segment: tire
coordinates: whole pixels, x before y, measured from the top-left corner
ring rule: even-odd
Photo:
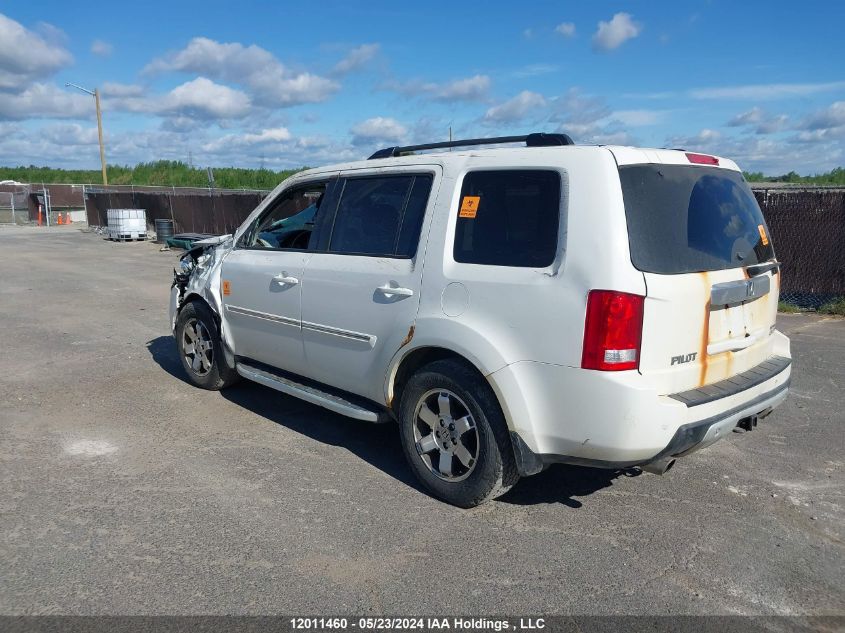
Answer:
[[[402,392],[399,419],[402,446],[411,468],[418,479],[433,495],[451,504],[465,508],[475,507],[508,491],[519,479],[506,422],[495,395],[489,385],[475,369],[462,362],[446,359],[425,366],[412,375]]]
[[[233,366],[229,366],[224,353],[217,323],[210,309],[201,301],[191,301],[181,309],[177,318],[175,333],[177,352],[190,382],[200,388],[211,390],[220,390],[233,384],[240,379]],[[191,343],[192,335],[194,340],[201,339],[202,349]]]

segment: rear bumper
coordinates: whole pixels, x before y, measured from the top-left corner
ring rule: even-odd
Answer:
[[[523,475],[535,474],[548,464],[563,463],[601,468],[618,469],[657,463],[686,455],[706,447],[723,438],[743,421],[750,418],[764,417],[785,400],[788,394],[789,378],[771,391],[760,395],[747,403],[706,419],[681,425],[664,448],[650,459],[621,461],[555,454],[538,454],[533,452],[517,432],[511,431],[511,437],[519,472]]]
[[[751,376],[734,376],[728,385],[709,385],[699,394],[685,393],[661,396],[636,372],[600,372],[536,363],[515,363],[487,377],[502,403],[510,429],[517,460],[524,475],[538,472],[544,464],[559,462],[609,468],[620,468],[645,464],[686,454],[705,447],[723,437],[746,418],[763,417],[786,398],[791,374],[788,339],[778,332],[776,355],[750,370]]]
[[[649,462],[656,462],[669,457],[680,457],[710,445],[723,437],[730,432],[744,419],[753,417],[766,415],[783,402],[787,397],[790,379],[787,380],[771,391],[758,396],[748,403],[707,419],[683,425],[679,428],[667,446]]]

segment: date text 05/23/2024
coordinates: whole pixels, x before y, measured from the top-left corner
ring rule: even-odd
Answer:
[[[295,617],[290,620],[292,630],[317,631],[346,630],[350,629],[388,631],[437,630],[454,630],[466,632],[483,631],[535,631],[545,629],[545,620],[541,618],[533,618],[494,619],[477,617],[362,617],[357,619],[341,617]]]

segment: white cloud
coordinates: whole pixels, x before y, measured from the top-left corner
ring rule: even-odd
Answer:
[[[604,99],[595,96],[585,95],[577,88],[571,88],[563,95],[554,99],[553,106],[554,113],[552,121],[562,121],[568,124],[585,125],[592,125],[609,116],[611,112]]]
[[[92,43],[90,49],[91,53],[98,56],[103,57],[108,57],[112,54],[113,50],[113,45],[105,41],[99,39],[95,39]]]
[[[836,101],[827,108],[812,114],[803,122],[803,126],[807,129],[814,130],[825,129],[845,126],[845,101]]]
[[[799,97],[845,89],[845,81],[835,81],[837,82],[813,83],[793,83],[755,84],[740,86],[700,88],[689,91],[688,95],[695,99],[755,100],[770,100],[794,97]]]
[[[566,38],[571,38],[575,35],[576,31],[576,27],[574,23],[570,22],[564,22],[557,25],[554,29],[556,33]]]
[[[220,150],[228,148],[230,149],[240,147],[253,147],[261,145],[276,145],[289,143],[293,140],[293,136],[287,128],[283,127],[262,130],[261,132],[257,133],[227,134],[203,145],[202,149],[207,152],[216,152]]]
[[[794,170],[800,173],[816,173],[829,170],[842,164],[845,157],[841,140],[844,136],[838,138],[834,135],[828,134],[815,135],[811,132],[802,133],[792,138],[780,139],[775,137],[757,136],[728,136],[706,129],[693,136],[674,136],[667,139],[665,143],[666,147],[678,147],[731,158],[737,162],[741,168],[751,171],[761,171],[767,174],[778,175]]]
[[[141,96],[145,90],[142,86],[135,84],[125,84],[114,82],[104,82],[100,88],[100,92],[103,97],[134,97]]]
[[[380,45],[376,43],[371,44],[364,44],[350,50],[348,54],[339,62],[334,67],[333,72],[338,75],[344,75],[360,69],[365,66],[376,57],[380,49]]]
[[[60,124],[44,127],[41,131],[41,136],[45,141],[62,146],[73,146],[94,145],[98,145],[98,132],[96,126],[92,126],[84,127],[78,124]]]
[[[491,81],[488,75],[476,75],[471,77],[453,80],[445,83],[425,82],[418,80],[413,80],[406,82],[393,82],[386,84],[385,88],[407,96],[415,97],[420,96],[434,100],[447,102],[452,101],[482,101],[486,99],[491,85]]]
[[[507,101],[492,107],[487,110],[484,116],[485,121],[491,123],[507,123],[519,121],[524,118],[531,112],[546,106],[547,102],[543,95],[525,90]]]
[[[838,101],[825,108],[815,112],[806,117],[796,126],[799,131],[796,140],[802,143],[824,143],[845,140],[845,101]],[[842,143],[837,144],[842,150]]]
[[[759,123],[763,120],[764,114],[763,110],[757,106],[732,118],[727,124],[728,126],[735,127],[749,125],[754,125]]]
[[[46,118],[62,118],[66,119],[81,118],[90,118],[94,116],[94,100],[89,96],[60,89],[51,84],[35,83],[21,91],[12,93],[0,94],[0,119],[11,119],[16,120]]]
[[[770,115],[761,108],[756,106],[732,118],[726,125],[730,127],[754,127],[755,133],[761,135],[774,133],[782,131],[786,129],[788,124],[788,117],[785,115]]]
[[[408,132],[407,128],[393,118],[381,117],[374,117],[361,122],[355,125],[351,130],[353,136],[352,141],[354,146],[369,145],[380,143],[402,143],[407,138]]]
[[[171,129],[184,130],[192,128],[201,121],[216,120],[220,123],[230,119],[242,119],[253,112],[252,104],[248,96],[243,92],[212,81],[204,77],[199,77],[173,88],[170,92],[163,94],[147,94],[141,86],[130,84],[105,83],[103,87],[103,108],[107,111],[123,111],[163,116],[172,119],[168,124]]]
[[[632,16],[627,13],[621,12],[615,14],[609,22],[601,21],[598,24],[598,29],[592,39],[593,49],[600,51],[609,51],[617,48],[630,39],[637,37],[642,32],[642,25],[632,19]]]
[[[256,45],[245,46],[239,43],[221,43],[202,36],[191,40],[185,48],[175,53],[154,60],[144,68],[144,73],[158,73],[175,71],[190,72],[240,85],[251,89],[256,104],[270,107],[284,107],[324,101],[340,89],[338,82],[307,72],[295,72],[288,69],[270,52]]]
[[[73,59],[69,52],[57,41],[50,42],[41,35],[27,29],[17,22],[0,13],[0,90],[19,90],[27,86],[34,80],[43,78],[72,63]],[[60,31],[49,25],[42,25],[41,31],[46,35],[52,35],[54,40],[61,40]]]
[[[491,84],[489,76],[484,75],[475,75],[475,76],[463,79],[454,80],[441,87],[434,98],[444,101],[465,101],[480,100],[485,98]]]
[[[727,155],[715,150],[724,146],[722,133],[708,128],[703,128],[698,133],[691,135],[675,135],[668,138],[666,142],[666,147],[681,149],[685,150],[702,151],[712,154]]]
[[[171,90],[163,99],[159,112],[177,113],[194,118],[241,118],[248,114],[251,106],[249,98],[242,92],[214,82],[204,77],[198,77]]]

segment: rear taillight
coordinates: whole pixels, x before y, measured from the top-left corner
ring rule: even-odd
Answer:
[[[690,163],[699,164],[712,165],[719,166],[719,158],[709,155],[702,154],[696,153],[686,153],[686,157],[687,157]]]
[[[591,290],[588,296],[581,368],[608,371],[614,371],[636,369],[639,363],[642,329],[644,297],[632,294],[605,290]]]

